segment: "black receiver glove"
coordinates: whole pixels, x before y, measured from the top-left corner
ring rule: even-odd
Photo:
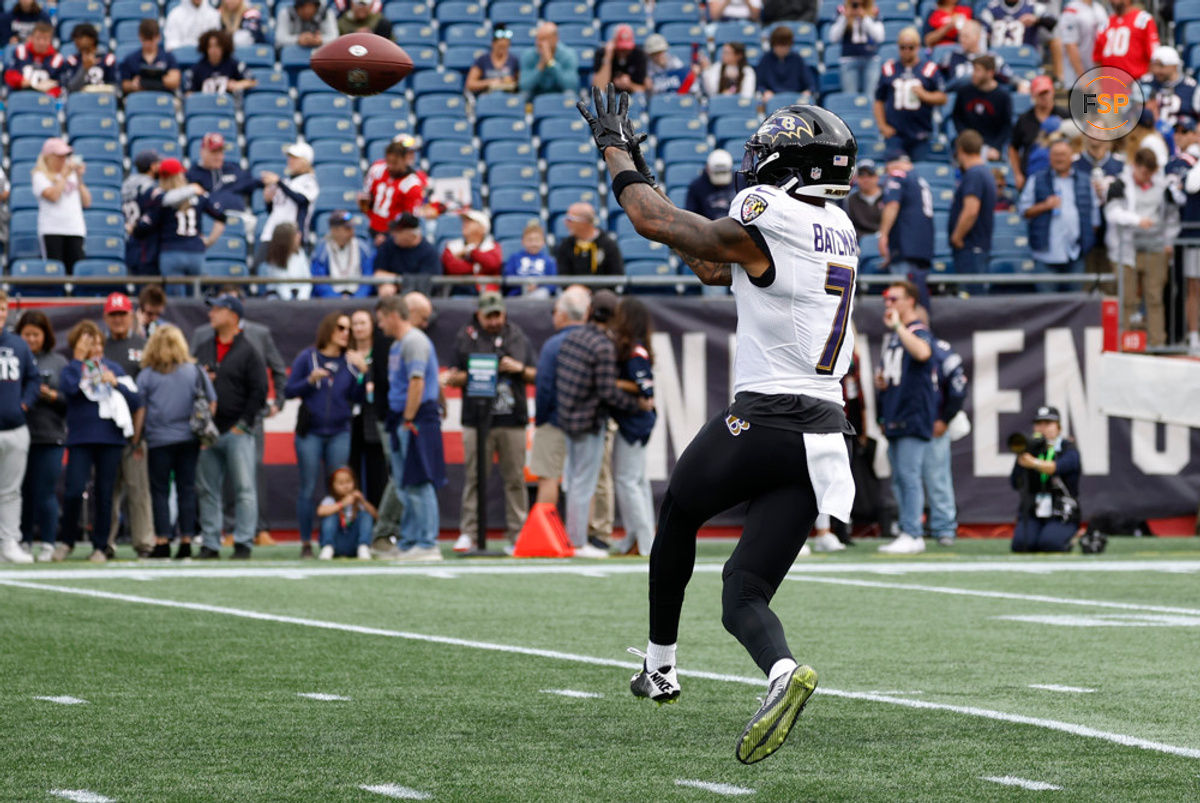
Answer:
[[[635,167],[652,187],[657,187],[657,178],[648,164],[639,146],[647,139],[646,133],[636,134],[631,120],[626,117],[624,121],[626,138],[630,144],[628,150]]]
[[[592,97],[595,115],[591,114],[583,101],[577,101],[577,107],[590,128],[596,144],[602,155],[607,147],[615,147],[627,152],[631,152],[631,140],[627,138],[629,95],[625,93],[620,93],[619,102],[615,85],[610,83],[607,88],[607,104],[598,88],[592,87]]]

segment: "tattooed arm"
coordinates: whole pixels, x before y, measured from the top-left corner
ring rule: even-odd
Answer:
[[[677,207],[648,184],[634,184],[624,188],[619,201],[640,236],[669,245],[705,284],[729,286],[732,282],[732,263],[739,262],[750,276],[758,277],[768,270],[771,262],[738,221],[728,217],[713,221]],[[619,148],[609,147],[603,152],[611,177],[623,171],[636,169],[630,155]]]

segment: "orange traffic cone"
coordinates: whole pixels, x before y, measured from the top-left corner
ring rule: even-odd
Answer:
[[[538,503],[533,506],[516,542],[513,553],[513,557],[572,557],[574,552],[556,507],[548,503]]]

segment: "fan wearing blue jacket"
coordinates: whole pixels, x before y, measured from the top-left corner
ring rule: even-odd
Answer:
[[[557,263],[546,247],[545,231],[539,222],[532,220],[525,227],[522,234],[522,250],[509,256],[504,263],[502,273],[505,277],[526,278],[533,278],[545,276],[553,276],[557,274]],[[543,297],[549,295],[549,288],[531,282],[523,287],[510,287],[507,295],[519,295],[523,293],[538,293]]]
[[[300,398],[301,406],[297,416],[294,442],[300,477],[300,485],[297,500],[297,518],[302,545],[301,558],[313,558],[311,542],[316,506],[314,496],[319,478],[325,483],[334,470],[347,464],[350,451],[353,405],[365,401],[364,383],[367,372],[366,363],[358,353],[350,350],[350,318],[345,312],[333,312],[324,317],[318,327],[315,345],[302,351],[293,362],[285,389],[285,398]]]
[[[32,558],[20,549],[21,534],[22,488],[30,444],[30,434],[26,424],[25,412],[37,402],[41,385],[37,364],[26,342],[19,336],[4,329],[8,311],[8,294],[0,288],[0,562],[32,563]]]
[[[929,510],[928,524],[931,536],[942,546],[953,546],[957,531],[957,512],[951,465],[951,452],[952,434],[948,429],[949,425],[962,410],[966,399],[967,378],[962,359],[947,341],[935,338],[932,343],[933,356],[931,360],[936,381],[938,410],[922,467],[923,478]]]
[[[314,284],[311,295],[318,298],[337,298],[341,297],[364,298],[372,294],[371,284],[353,282],[358,278],[372,276],[374,272],[375,250],[366,239],[356,236],[352,214],[344,210],[337,210],[330,213],[329,232],[319,243],[313,253],[310,265],[310,273],[313,278],[328,277],[337,282]]]

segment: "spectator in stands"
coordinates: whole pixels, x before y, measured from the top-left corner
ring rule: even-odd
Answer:
[[[197,484],[203,545],[198,556],[201,560],[219,558],[222,517],[221,508],[222,486],[227,476],[231,481],[235,497],[234,559],[248,559],[251,555],[259,504],[255,483],[255,445],[253,433],[266,402],[268,392],[266,366],[258,350],[251,344],[241,327],[244,310],[241,300],[234,294],[223,294],[206,300],[213,336],[194,344],[193,353],[198,363],[204,367],[216,392],[217,404],[213,420],[220,434],[216,443],[201,452],[197,468]]]
[[[243,47],[266,42],[266,28],[261,11],[247,0],[221,0],[218,6],[221,19],[221,29],[232,36],[235,47]]]
[[[1130,0],[1111,0],[1112,13],[1097,33],[1092,50],[1092,59],[1096,65],[1116,67],[1138,79],[1146,74],[1154,51],[1159,45],[1159,36],[1156,23],[1152,15]]]
[[[150,501],[150,491],[144,444],[131,442],[125,446],[115,480],[112,524],[110,530],[110,541],[114,541],[119,528],[122,508],[127,508],[127,520],[132,546],[140,557],[147,557],[153,549],[155,533]],[[105,359],[119,366],[128,377],[136,377],[140,369],[147,340],[135,331],[132,301],[124,293],[114,292],[107,297],[103,309],[103,320],[106,331],[103,353]]]
[[[1063,67],[1062,86],[1071,87],[1077,78],[1095,66],[1094,53],[1094,44],[1099,31],[1105,27],[1108,17],[1102,2],[1098,0],[1070,0],[1065,5],[1056,31],[1066,56]]]
[[[693,51],[695,55],[690,64],[686,64],[677,56],[671,53],[666,38],[659,34],[652,34],[647,37],[643,48],[647,57],[647,92],[663,94],[687,94],[694,91],[700,71],[698,60],[699,46],[695,45]]]
[[[328,495],[321,500],[316,510],[319,521],[320,552],[318,556],[319,560],[330,560],[334,557],[355,557],[361,560],[370,560],[372,556],[370,547],[377,510],[358,488],[353,469],[343,465],[333,472],[328,481]]]
[[[1160,177],[1169,157],[1169,149],[1165,138],[1157,128],[1154,112],[1149,108],[1144,108],[1140,117],[1133,130],[1120,140],[1120,145],[1124,153],[1126,164],[1131,164],[1138,150],[1146,148],[1154,153]]]
[[[1110,184],[1124,168],[1124,162],[1115,157],[1113,149],[1115,143],[1084,137],[1084,151],[1079,156],[1079,168],[1088,170],[1091,177],[1093,214],[1091,222],[1094,234],[1093,247],[1085,256],[1085,270],[1092,273],[1113,274],[1113,267],[1109,260],[1105,242],[1106,226],[1102,212]],[[1110,295],[1116,295],[1115,282],[1101,282],[1102,291]]]
[[[1174,129],[1175,143],[1179,152],[1166,168],[1167,181],[1174,191],[1183,195],[1183,203],[1180,208],[1181,228],[1181,238],[1188,239],[1200,237],[1200,166],[1200,132],[1194,118],[1183,116],[1177,119]],[[1200,248],[1190,245],[1181,245],[1179,249],[1182,273],[1185,283],[1185,311],[1189,356],[1200,357]]]
[[[838,7],[838,15],[827,31],[827,41],[831,44],[840,44],[839,70],[842,92],[849,94],[860,94],[870,97],[874,96],[880,68],[879,48],[885,36],[885,29],[882,21],[878,19],[879,11],[874,0],[849,0],[846,4]]]
[[[40,22],[52,24],[53,20],[36,0],[17,0],[10,11],[0,12],[0,44],[18,45],[28,40],[36,24]]]
[[[83,210],[91,206],[91,193],[84,181],[85,163],[73,154],[73,149],[61,138],[48,138],[43,144],[40,155],[32,171],[32,190],[38,201],[38,233],[45,258],[62,261],[68,275],[72,274],[74,264],[85,257],[85,240],[87,231]]]
[[[1078,499],[1081,470],[1080,454],[1073,440],[1062,435],[1060,414],[1056,407],[1044,406],[1037,409],[1033,426],[1035,434],[1032,444],[1038,450],[1036,454],[1026,449],[1018,455],[1010,479],[1013,488],[1020,492],[1018,515],[1012,542],[1013,552],[1069,551],[1080,520]]]
[[[375,305],[376,324],[370,356],[371,378],[368,393],[373,392],[373,413],[379,443],[385,462],[384,485],[377,503],[378,509],[373,535],[372,550],[373,555],[382,559],[395,559],[400,555],[393,542],[399,537],[403,508],[398,491],[397,478],[391,474],[392,456],[391,438],[387,422],[390,413],[389,400],[389,353],[393,340],[379,323],[380,310],[383,302],[382,297]],[[413,303],[409,304],[410,322],[415,322],[416,293],[409,293]]]
[[[519,88],[531,98],[541,94],[551,93],[574,92],[579,87],[578,56],[573,50],[559,42],[557,25],[551,22],[540,22],[536,29],[534,47],[525,51],[521,58],[519,74]]]
[[[292,364],[285,390],[285,398],[301,398],[301,410],[298,414],[294,440],[299,472],[299,490],[296,503],[302,558],[313,557],[311,543],[315,509],[313,495],[320,481],[324,484],[336,468],[346,465],[350,449],[350,431],[354,404],[363,402],[365,395],[361,379],[367,373],[367,366],[361,355],[349,349],[350,335],[350,316],[336,311],[326,315],[318,326],[315,345],[302,350]]]
[[[222,24],[220,12],[206,0],[181,0],[166,16],[164,31],[164,46],[168,53],[184,47],[195,47],[203,34],[212,29],[220,29]]]
[[[705,168],[689,184],[685,201],[685,208],[710,220],[716,220],[728,216],[731,204],[736,192],[733,182],[733,157],[724,149],[714,149],[707,158]]]
[[[0,358],[3,369],[0,373],[0,562],[32,563],[35,559],[21,548],[22,490],[30,454],[31,433],[28,424],[29,413],[39,397],[38,365],[31,349],[22,337],[7,330],[5,326],[8,316],[8,295],[0,289]]]
[[[762,0],[761,21],[764,27],[780,21],[790,21],[795,20],[813,23],[817,23],[819,0]]]
[[[234,57],[234,46],[232,34],[220,29],[206,30],[201,36],[197,48],[202,58],[189,72],[188,91],[192,93],[218,94],[238,93],[255,86],[257,82],[247,71],[245,64]]]
[[[519,85],[520,63],[516,56],[510,51],[513,31],[503,24],[493,26],[490,52],[481,55],[474,61],[468,71],[465,82],[465,88],[469,93],[480,94],[493,91],[506,92],[516,92]]]
[[[1170,128],[1181,115],[1192,118],[1200,117],[1200,88],[1194,78],[1181,73],[1182,60],[1177,50],[1170,46],[1160,46],[1155,49],[1151,64],[1151,80],[1142,85],[1147,107],[1153,111],[1161,125]]]
[[[61,374],[68,361],[55,350],[56,340],[53,328],[45,313],[39,310],[28,310],[19,317],[14,330],[25,342],[36,361],[38,377],[36,400],[25,410],[25,421],[29,434],[29,450],[21,490],[21,531],[25,542],[41,541],[42,546],[35,556],[40,563],[53,560],[59,524],[59,505],[56,489],[63,467],[64,446],[66,435],[66,403],[60,388]],[[7,298],[3,304],[7,310]]]
[[[352,0],[348,9],[339,15],[337,22],[339,36],[357,32],[368,32],[390,39],[392,35],[392,23],[382,14],[382,10],[376,5],[375,0]]]
[[[96,323],[85,320],[74,325],[68,337],[72,358],[62,370],[60,385],[66,404],[68,462],[66,472],[61,546],[57,548],[64,559],[79,539],[82,507],[88,482],[95,467],[94,492],[95,515],[91,518],[93,551],[89,560],[102,563],[107,561],[114,488],[124,448],[139,433],[144,413],[136,386],[118,365],[103,357],[104,337]]]
[[[404,213],[390,223],[389,237],[383,242],[375,256],[374,275],[381,277],[424,276],[441,275],[441,259],[434,245],[422,236],[419,219],[409,213]],[[395,285],[378,285],[380,295],[395,294]],[[389,293],[383,288],[392,288]]]
[[[11,183],[7,174],[1,167],[0,170],[0,241],[7,243],[9,241],[10,229],[11,211],[8,203],[11,196]]]
[[[329,214],[329,233],[319,242],[313,254],[309,270],[312,277],[329,277],[331,283],[312,285],[312,295],[319,298],[337,298],[342,297],[365,298],[371,294],[371,285],[357,283],[352,280],[373,275],[375,250],[365,239],[356,235],[353,216],[349,211],[337,210]]]
[[[76,53],[66,57],[61,74],[61,82],[68,92],[89,91],[116,91],[118,82],[116,57],[112,52],[104,53],[98,49],[99,35],[95,27],[89,23],[82,23],[74,26],[70,35],[76,49]]]
[[[137,232],[144,236],[152,236],[156,231],[159,241],[159,270],[163,277],[198,276],[203,274],[205,251],[223,235],[226,219],[223,208],[208,195],[200,194],[173,207],[165,202],[166,193],[187,187],[183,164],[176,159],[170,157],[159,164],[159,191],[151,196],[148,202],[148,212],[139,219]],[[189,295],[186,284],[170,284],[167,288],[168,295],[179,296]],[[201,234],[200,214],[208,215],[214,222],[207,238]]]
[[[417,154],[416,143],[411,137],[403,136],[395,139],[386,146],[384,157],[371,164],[364,179],[364,191],[358,196],[359,209],[368,216],[369,227],[376,247],[382,246],[390,229],[390,224],[400,215],[406,213],[416,214],[422,209],[429,180],[426,174],[414,166]]]
[[[900,534],[890,542],[880,547],[879,551],[891,554],[916,554],[924,551],[922,516],[924,504],[923,467],[937,411],[935,386],[931,380],[932,334],[919,316],[917,289],[911,282],[897,281],[888,287],[884,295],[885,310],[884,323],[890,331],[884,338],[880,364],[875,373],[880,423],[888,442],[888,456],[891,464],[893,492],[899,508]]]
[[[37,22],[27,40],[13,49],[5,71],[5,82],[10,91],[27,90],[42,92],[56,97],[60,97],[65,59],[53,46],[54,28],[50,22]]]
[[[820,90],[815,76],[800,54],[793,50],[794,34],[789,27],[781,25],[774,28],[770,33],[768,50],[762,56],[755,69],[757,87],[761,92],[764,101],[768,101],[777,93],[796,93],[800,95],[799,103],[809,103],[812,97]]]
[[[1024,189],[1029,152],[1034,145],[1042,129],[1042,125],[1049,117],[1056,117],[1061,120],[1069,118],[1069,110],[1055,105],[1053,81],[1049,76],[1039,75],[1031,81],[1030,92],[1033,99],[1033,106],[1018,117],[1014,125],[1008,151],[1008,158],[1013,171],[1014,182],[1018,190]]]
[[[1000,55],[988,51],[982,26],[977,20],[967,20],[959,33],[958,46],[947,48],[948,52],[939,65],[945,84],[943,89],[947,92],[957,92],[971,85],[974,74],[974,60],[980,56],[989,55],[994,61],[994,76],[997,82],[1010,89],[1016,86],[1012,73]]]
[[[389,352],[388,428],[392,452],[392,475],[404,507],[404,516],[397,546],[401,552],[400,559],[441,560],[442,556],[436,544],[439,526],[439,516],[436,489],[446,483],[439,405],[438,360],[432,343],[426,334],[410,322],[404,298],[392,296],[380,300],[376,312],[383,331],[395,340]]]
[[[124,179],[121,189],[122,207],[125,215],[126,243],[125,263],[130,274],[137,276],[155,275],[157,271],[158,239],[147,230],[143,232],[145,236],[134,236],[138,221],[148,209],[145,203],[154,189],[158,188],[157,173],[162,159],[156,152],[147,150],[136,154],[133,161],[134,170]]]
[[[601,48],[595,50],[593,68],[593,86],[603,89],[612,83],[622,92],[642,92],[647,88],[646,76],[647,70],[646,55],[640,46],[636,44],[632,26],[624,23],[616,27],[613,37]]]
[[[1165,183],[1154,152],[1146,147],[1138,151],[1110,187],[1104,209],[1107,226],[1106,242],[1110,259],[1121,276],[1121,330],[1128,330],[1143,301],[1145,305],[1145,326],[1150,347],[1166,345],[1166,335],[1163,291],[1167,281],[1168,254],[1173,252],[1173,240],[1165,224],[1166,214]]]
[[[1073,164],[1074,155],[1069,141],[1061,140],[1051,145],[1049,153],[1050,168],[1030,176],[1020,197],[1019,210],[1027,222],[1030,245],[1038,273],[1080,274],[1084,271],[1084,256],[1093,246],[1093,210],[1095,206],[1090,174],[1085,166],[1078,168]],[[1079,285],[1067,283],[1059,284],[1050,283],[1040,288],[1044,291],[1070,292],[1081,289]]]
[[[275,42],[278,47],[296,45],[307,48],[316,48],[338,37],[336,13],[333,9],[322,6],[320,0],[296,0],[290,5],[283,1],[278,5],[275,28]]]
[[[374,360],[377,342],[374,319],[369,309],[358,309],[350,314],[351,332],[349,350],[355,352],[367,367],[362,379],[364,397],[363,403],[355,406],[352,420],[349,464],[356,474],[362,476],[362,485],[367,499],[374,505],[379,505],[388,477],[388,463],[382,445],[379,426],[385,419],[379,417],[375,402],[376,393]],[[386,352],[381,357],[386,364]]]
[[[217,132],[209,132],[202,137],[199,161],[188,168],[186,175],[187,181],[198,186],[223,208],[227,216],[241,218],[247,232],[254,232],[256,217],[248,208],[253,191],[263,188],[268,180],[277,181],[279,177],[270,171],[262,170],[256,178],[235,160],[227,160],[226,155],[227,144],[224,136]]]
[[[646,446],[656,421],[656,413],[653,408],[632,413],[614,413],[618,431],[614,440],[612,470],[615,495],[625,529],[625,537],[613,545],[614,554],[625,554],[636,548],[637,554],[648,557],[655,532],[654,508],[650,484],[646,474]],[[625,296],[619,301],[611,328],[618,368],[618,386],[627,392],[635,392],[638,398],[654,399],[652,335],[653,325],[647,306],[635,296]]]
[[[486,213],[480,210],[468,210],[462,211],[462,232],[460,237],[449,240],[442,253],[441,260],[444,276],[500,276],[504,258],[500,247],[490,235],[491,222]],[[476,284],[474,291],[466,285],[454,289],[474,295],[486,289],[498,289],[495,285]]]
[[[486,292],[480,295],[475,317],[456,334],[453,367],[443,377],[444,386],[462,389],[467,386],[469,358],[475,354],[495,354],[499,360],[496,396],[481,406],[466,401],[462,407],[464,479],[459,537],[454,546],[456,552],[465,552],[473,548],[479,520],[478,482],[476,470],[477,450],[481,448],[478,431],[485,415],[489,416],[488,438],[484,445],[488,467],[495,456],[504,490],[506,533],[509,544],[515,544],[529,509],[524,477],[526,430],[528,423],[527,386],[536,380],[535,352],[522,328],[508,319],[503,298],[497,292]]]
[[[927,525],[931,536],[942,546],[954,546],[957,534],[957,508],[954,489],[951,455],[951,441],[962,438],[969,427],[958,425],[966,422],[966,413],[962,410],[966,399],[967,379],[961,356],[955,352],[948,341],[934,338],[932,345],[933,354],[931,359],[934,365],[936,416],[933,423],[931,437],[922,468],[922,477],[929,507]],[[952,421],[957,432],[950,433]],[[961,416],[959,423],[954,420]]]
[[[266,279],[311,279],[310,263],[302,247],[302,237],[295,224],[286,222],[276,226],[268,243],[264,260],[256,265],[256,272]],[[263,290],[264,295],[286,300],[307,300],[311,295],[311,283],[268,283]]]
[[[126,94],[139,91],[159,91],[174,92],[179,89],[181,82],[180,68],[174,56],[160,48],[161,36],[157,19],[147,18],[139,23],[138,33],[141,49],[131,53],[120,63],[119,74],[121,81],[122,91]]]
[[[956,130],[961,133],[971,129],[978,132],[983,138],[986,147],[985,160],[997,162],[1006,151],[1012,130],[1012,99],[1008,88],[1000,86],[995,77],[995,59],[990,54],[974,58],[971,84],[957,91],[952,117]]]
[[[856,163],[856,185],[846,199],[846,210],[860,240],[865,236],[877,233],[880,229],[883,207],[883,193],[879,180],[880,169],[872,159],[862,159]]]
[[[303,141],[284,146],[283,150],[287,158],[285,176],[281,177],[268,173],[262,175],[264,186],[263,194],[269,213],[259,240],[256,244],[255,263],[265,257],[266,247],[277,225],[287,222],[295,225],[303,237],[307,235],[315,202],[319,195],[320,189],[312,167],[314,152],[312,146]]]
[[[732,20],[745,20],[758,21],[762,12],[762,0],[711,0],[707,6],[709,20],[714,22]]]
[[[980,20],[989,33],[989,43],[991,48],[1025,45],[1031,47],[1037,47],[1039,43],[1039,30],[1052,30],[1057,23],[1056,18],[1048,14],[1047,6],[1033,0],[990,0],[980,12]]]
[[[624,271],[624,262],[618,246],[612,235],[599,229],[596,224],[597,220],[595,209],[587,202],[578,202],[569,206],[565,218],[569,235],[558,242],[555,252],[559,275],[622,275]]]
[[[532,219],[525,227],[522,234],[522,250],[509,256],[506,260],[502,272],[505,277],[513,277],[519,279],[529,279],[557,275],[557,262],[547,249],[545,231],[537,219]],[[508,295],[534,295],[540,297],[549,297],[551,288],[531,281],[523,286],[510,287]]]
[[[556,410],[558,425],[566,436],[567,472],[564,484],[567,489],[567,515],[566,528],[577,557],[594,558],[607,557],[608,552],[593,545],[588,539],[588,524],[603,458],[609,412],[632,413],[653,408],[653,401],[621,390],[617,385],[616,354],[613,342],[603,328],[592,323],[573,329],[563,340],[558,353],[556,368]],[[616,296],[610,291],[600,290],[593,297],[593,308],[602,303],[607,308],[616,308]]]
[[[962,176],[955,190],[948,218],[949,240],[953,255],[953,269],[957,274],[986,273],[991,250],[996,200],[995,180],[984,158],[984,141],[978,132],[968,129],[961,132],[956,139],[955,155]]]
[[[148,556],[152,558],[170,558],[170,541],[175,531],[172,520],[170,501],[172,478],[177,496],[179,543],[175,559],[191,558],[191,541],[197,534],[196,470],[202,446],[191,427],[195,401],[202,397],[207,399],[211,410],[215,411],[217,397],[210,378],[191,356],[184,336],[177,327],[167,324],[158,328],[146,344],[136,382],[146,405],[146,417],[143,433],[147,454],[143,465],[149,474],[149,500],[153,508],[154,547]]]
[[[885,138],[888,149],[901,148],[916,162],[925,159],[929,156],[933,127],[933,108],[947,103],[947,95],[942,89],[940,72],[934,62],[921,60],[920,37],[915,27],[907,27],[898,34],[899,60],[889,60],[884,63],[875,95],[874,114],[881,135]]]
[[[925,47],[932,48],[941,44],[952,44],[958,41],[958,35],[966,23],[973,18],[973,9],[968,5],[962,5],[953,0],[937,0],[936,6],[931,12],[926,22],[924,41]]]
[[[738,95],[748,98],[753,98],[755,94],[757,77],[753,68],[749,66],[745,53],[745,45],[740,42],[729,42],[722,45],[719,62],[705,66],[701,75],[703,90],[708,96],[723,95]]]
[[[137,332],[148,339],[159,326],[169,323],[163,317],[166,308],[167,298],[161,287],[155,284],[145,284],[139,293],[136,308]]]
[[[902,152],[889,154],[878,241],[880,255],[892,274],[905,276],[916,288],[916,298],[924,309],[929,310],[929,294],[926,281],[934,253],[934,227],[932,206],[924,199],[932,197],[928,184],[913,171],[911,160]]]

